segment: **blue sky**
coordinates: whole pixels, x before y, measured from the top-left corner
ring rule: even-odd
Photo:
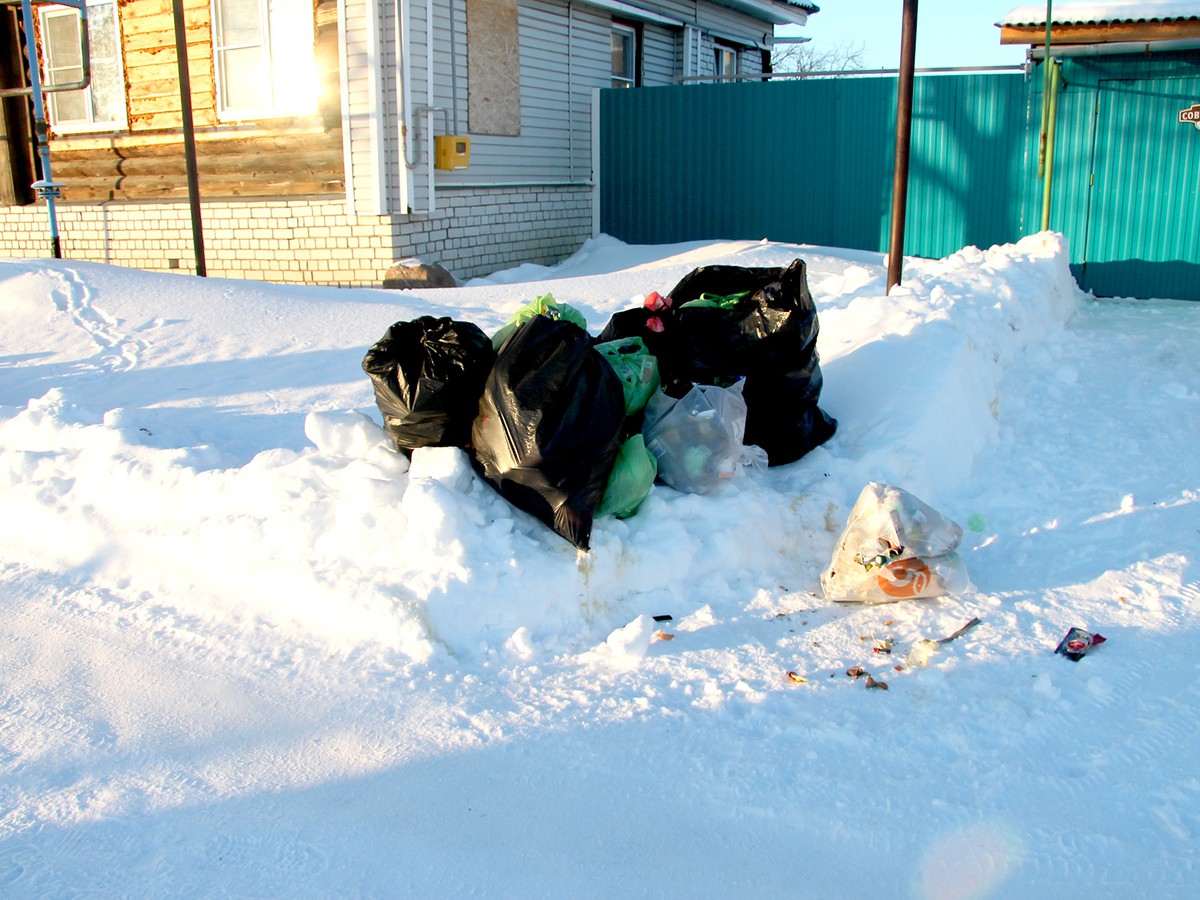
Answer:
[[[1022,5],[1022,0],[921,0],[918,4],[918,26],[916,62],[919,67],[990,65],[1020,65],[1024,60],[1024,47],[1000,46],[999,31],[994,24],[1010,10]],[[815,0],[821,11],[811,16],[806,27],[779,31],[811,37],[816,47],[850,43],[865,45],[862,62],[866,68],[895,68],[899,65],[900,29],[903,0]]]

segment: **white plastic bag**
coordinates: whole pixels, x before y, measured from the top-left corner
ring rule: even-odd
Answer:
[[[871,482],[863,489],[851,512],[829,567],[820,577],[826,598],[837,601],[868,602],[891,602],[904,599],[927,598],[968,590],[971,586],[964,564],[956,551],[963,535],[962,528],[902,488]]]
[[[657,460],[658,478],[680,492],[703,494],[713,490],[724,480],[731,478],[740,466],[750,464],[765,470],[768,456],[760,447],[743,445],[747,410],[739,381],[730,388],[695,384],[681,400],[670,398],[660,389],[650,399],[646,407],[643,430],[647,447]]]

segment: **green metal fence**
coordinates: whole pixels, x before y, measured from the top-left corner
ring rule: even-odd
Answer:
[[[897,82],[895,76],[682,86],[601,92],[601,229],[631,243],[664,243],[700,239],[767,239],[881,251],[887,250]],[[1060,97],[1050,227],[1068,236],[1073,270],[1082,286],[1099,294],[1200,299],[1200,130],[1178,122],[1178,110],[1200,102],[1200,53],[1193,51],[1130,60],[1123,57],[1065,59]],[[939,258],[965,246],[1010,242],[1040,229],[1042,190],[1037,174],[1042,82],[1040,68],[1030,75],[1019,73],[922,76],[916,79],[905,253]]]

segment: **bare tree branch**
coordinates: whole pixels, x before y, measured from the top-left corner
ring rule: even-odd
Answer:
[[[862,60],[866,44],[844,42],[822,48],[810,42],[797,44],[786,44],[776,45],[772,51],[772,67],[775,72],[815,72],[860,70],[864,68]]]

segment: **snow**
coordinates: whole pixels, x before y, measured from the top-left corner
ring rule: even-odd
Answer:
[[[943,260],[906,260],[902,285],[886,296],[884,259],[873,253],[761,241],[634,247],[603,237],[558,267],[524,267],[455,289],[402,292],[298,287],[164,275],[74,261],[0,260],[0,896],[963,897],[1077,895],[1191,897],[1200,875],[1193,847],[1200,834],[1200,665],[1188,648],[1200,632],[1200,304],[1096,299],[1076,291],[1062,238],[1049,232],[989,250],[967,248]],[[523,303],[547,292],[584,312],[591,330],[702,264],[781,265],[803,257],[821,318],[822,407],[840,421],[836,437],[796,463],[761,472],[747,467],[711,495],[684,495],[658,484],[634,518],[598,520],[586,555],[498,497],[456,449],[417,450],[409,466],[387,443],[360,359],[393,321],[445,313],[495,332]],[[901,486],[965,529],[959,550],[974,587],[956,595],[884,605],[830,603],[819,584],[854,500],[870,480]],[[1075,663],[1052,651],[1074,625],[1108,639]],[[844,673],[856,665],[889,688],[873,691]],[[950,642],[930,646],[975,618],[981,622]]]
[[[1200,17],[1200,3],[1195,0],[1111,0],[1093,0],[1093,2],[1069,2],[1051,4],[1051,17],[1055,24],[1115,22],[1122,21],[1149,21],[1171,19],[1184,19]],[[1043,3],[1018,6],[1009,11],[997,25],[1003,26],[1046,24],[1047,5]]]

